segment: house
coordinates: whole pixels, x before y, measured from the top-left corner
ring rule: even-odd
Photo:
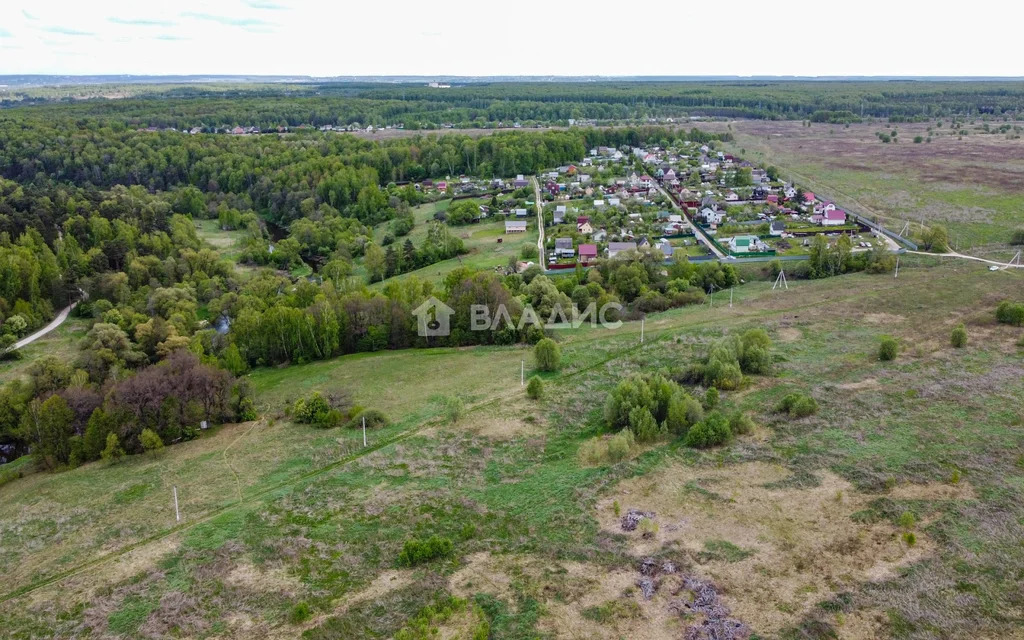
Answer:
[[[653,180],[650,176],[645,174],[639,178],[639,182],[638,183],[640,187],[646,188],[650,188],[653,184]]]
[[[577,229],[579,233],[589,234],[593,233],[593,228],[591,224],[588,216],[579,216],[577,219]]]
[[[605,207],[605,201],[601,199],[597,199],[593,201],[594,208],[601,209]]]
[[[592,239],[596,242],[601,242],[605,240],[607,236],[607,231],[603,228],[593,232]]]
[[[597,244],[580,244],[578,250],[580,262],[588,262],[597,258]]]
[[[608,199],[608,205],[611,206],[616,207],[620,206],[620,199],[616,197],[613,197]]]
[[[447,190],[447,182],[445,181],[438,181],[435,185],[438,191],[442,191],[442,192]]]
[[[804,202],[808,204],[813,203],[815,200],[815,196],[813,192],[805,192],[804,195]]]
[[[725,200],[731,202],[735,202],[739,200],[739,195],[732,191],[730,191],[725,195]]]
[[[524,208],[518,208],[514,210],[515,216],[518,218],[522,218],[527,216],[528,214],[528,210]]]
[[[668,240],[664,239],[659,240],[655,247],[658,250],[667,258],[671,258],[673,255],[674,249]]]
[[[675,171],[671,168],[663,174],[663,180],[667,182],[672,182],[677,179],[677,175]]]
[[[716,225],[721,224],[725,217],[725,213],[722,211],[717,211],[707,207],[701,210],[701,216],[704,220],[706,224],[711,224]]]
[[[524,233],[527,229],[527,221],[505,221],[505,233]]]
[[[769,230],[771,236],[777,237],[782,235],[785,229],[785,223],[779,220],[771,222]]]
[[[610,242],[608,246],[608,258],[614,258],[620,253],[637,250],[637,246],[635,242]]]
[[[556,238],[555,243],[555,254],[557,258],[571,258],[575,256],[575,252],[573,248],[573,243],[572,238]]]
[[[838,209],[826,210],[822,217],[821,224],[824,226],[835,226],[844,225],[846,222],[846,216],[845,211]]]
[[[778,205],[779,200],[779,196],[775,194],[770,194],[765,197],[768,204],[773,205]]]
[[[566,213],[566,205],[558,205],[555,209],[553,216],[553,224],[563,224]]]
[[[518,174],[516,178],[513,183],[514,188],[519,188],[527,186],[530,183],[526,180],[522,174]]]
[[[729,248],[732,253],[740,253],[755,252],[759,250],[759,239],[755,236],[745,235],[733,237],[729,241]]]

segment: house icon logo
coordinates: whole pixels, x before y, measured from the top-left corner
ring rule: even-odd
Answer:
[[[444,303],[432,296],[411,312],[417,317],[418,325],[418,336],[427,337],[448,336],[450,332],[450,317],[454,314],[454,310]]]

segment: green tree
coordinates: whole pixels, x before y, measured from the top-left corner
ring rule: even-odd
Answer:
[[[118,436],[112,432],[107,435],[105,447],[101,453],[101,458],[108,463],[115,463],[124,458],[126,454],[119,441]]]
[[[139,441],[142,446],[144,451],[152,455],[155,455],[164,448],[164,443],[158,434],[151,429],[147,428],[142,431],[139,436]]]
[[[534,355],[536,366],[539,370],[549,372],[557,371],[560,368],[561,360],[560,348],[555,341],[549,338],[543,338],[534,346]]]

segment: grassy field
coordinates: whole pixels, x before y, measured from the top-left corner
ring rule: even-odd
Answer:
[[[1024,513],[1024,360],[1017,344],[1022,330],[995,324],[992,310],[1008,289],[1020,290],[1019,275],[972,266],[906,260],[898,278],[862,274],[794,284],[783,293],[760,281],[737,288],[733,308],[722,303],[675,310],[647,318],[643,345],[635,322],[613,330],[586,328],[562,333],[563,369],[545,376],[548,391],[541,403],[526,400],[519,385],[519,362],[532,369],[528,350],[518,347],[425,350],[363,354],[300,366],[258,370],[249,375],[261,399],[261,420],[213,429],[198,440],[112,466],[93,464],[62,474],[35,474],[0,487],[0,624],[6,637],[305,637],[315,638],[390,637],[424,607],[446,593],[467,597],[490,623],[492,638],[577,637],[680,637],[685,619],[668,611],[670,577],[650,601],[637,595],[637,559],[648,554],[675,561],[690,574],[716,582],[728,607],[762,637],[1021,637]],[[773,338],[778,370],[724,396],[725,407],[749,410],[759,427],[725,448],[699,454],[670,441],[645,447],[618,465],[585,466],[576,459],[580,443],[602,432],[600,413],[606,391],[626,373],[684,366],[719,336],[750,327],[764,327]],[[280,412],[290,400],[313,389],[346,393],[354,402],[386,411],[393,424],[371,434],[365,450],[359,432],[292,425]],[[405,540],[435,534],[454,540],[453,556],[406,569],[396,561]],[[809,391],[823,407],[817,416],[791,421],[770,410],[791,389]],[[651,539],[620,531],[615,506],[656,511],[660,528]],[[880,363],[875,355],[881,334],[894,334],[903,346],[896,362]],[[453,425],[442,418],[442,400],[451,394],[463,397],[468,411]],[[948,347],[949,331],[964,321],[972,339],[964,351]],[[468,622],[458,615],[440,625],[440,637],[465,637]],[[171,488],[177,487],[185,520],[175,524]]]
[[[17,360],[8,360],[0,361],[0,383],[5,383],[18,378],[26,378],[28,369],[32,363],[44,356],[54,356],[65,361],[73,360],[77,356],[78,350],[78,342],[85,334],[88,328],[88,324],[85,320],[70,315],[63,324],[49,333],[19,350],[21,354],[21,358]]]
[[[523,246],[537,244],[536,216],[532,207],[528,219],[529,227],[526,233],[506,234],[504,230],[505,217],[500,215],[486,219],[476,224],[452,227],[451,232],[463,240],[467,254],[396,276],[400,279],[415,275],[421,279],[436,284],[441,283],[446,275],[462,265],[476,270],[491,270],[497,267],[505,267],[512,256],[518,257]],[[435,212],[446,210],[451,201],[445,200],[418,206],[414,210],[416,225],[409,236],[417,247],[425,240],[429,223]],[[405,240],[401,238],[395,241],[400,246]],[[375,288],[383,286],[384,282],[374,284]],[[485,203],[490,199],[480,199],[479,203]]]
[[[779,166],[784,175],[857,211],[876,217],[898,232],[909,221],[914,229],[935,222],[947,225],[951,239],[962,251],[970,249],[975,254],[1009,258],[1016,252],[1007,246],[1012,231],[1024,224],[1024,198],[1019,187],[1024,176],[1024,139],[1012,139],[1000,134],[984,134],[965,123],[968,135],[956,135],[947,121],[937,128],[937,122],[895,125],[899,142],[883,144],[875,134],[879,132],[891,133],[893,129],[877,122],[842,125],[814,124],[807,128],[799,122],[738,121],[729,123],[707,123],[709,130],[731,130],[736,137],[731,149],[762,164]],[[932,137],[932,142],[913,143],[915,136]]]

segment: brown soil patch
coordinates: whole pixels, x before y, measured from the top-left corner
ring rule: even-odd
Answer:
[[[868,313],[863,316],[864,321],[870,324],[881,325],[887,325],[902,322],[906,319],[904,316],[900,315],[884,313]]]
[[[846,390],[874,390],[879,389],[882,387],[876,378],[868,378],[860,381],[845,383],[837,385],[839,389]]]
[[[591,638],[612,640],[625,637],[657,640],[679,638],[682,630],[679,615],[671,612],[667,606],[672,588],[661,588],[649,602],[642,597],[635,585],[640,574],[631,569],[609,572],[600,566],[588,563],[550,561],[534,556],[518,555],[498,556],[487,553],[478,553],[469,557],[465,566],[450,577],[449,587],[455,595],[468,598],[478,593],[489,594],[515,607],[517,594],[529,595],[543,602],[545,614],[539,623],[542,629],[558,638]],[[584,617],[583,612],[588,608],[602,606],[612,602],[622,604],[624,610],[631,612],[600,623]]]
[[[413,573],[409,570],[388,570],[378,576],[364,589],[354,594],[339,599],[336,613],[343,611],[356,604],[369,600],[378,599],[391,592],[409,586],[413,581]]]
[[[520,437],[538,435],[544,431],[544,420],[538,415],[536,404],[519,399],[503,402],[496,406],[492,405],[480,410],[473,411],[453,427],[461,430],[468,431],[486,438],[498,440],[510,440]]]
[[[962,481],[957,484],[936,483],[920,484],[908,484],[897,486],[890,491],[889,496],[895,499],[904,500],[975,500],[975,495],[973,488],[967,483]]]
[[[777,338],[779,342],[788,343],[799,341],[803,337],[803,333],[799,329],[793,328],[780,328],[777,332]]]
[[[893,577],[897,568],[926,556],[932,544],[918,531],[916,547],[908,547],[901,541],[900,532],[888,523],[858,524],[850,515],[865,508],[872,497],[858,492],[846,480],[828,472],[820,472],[817,488],[766,488],[790,479],[791,473],[781,466],[759,463],[747,463],[712,469],[687,467],[680,464],[649,475],[623,481],[611,495],[598,503],[598,519],[603,530],[628,536],[630,547],[638,557],[673,548],[694,560],[693,573],[711,580],[719,587],[734,616],[751,626],[757,632],[770,634],[795,623],[817,603],[856,583]],[[649,538],[644,538],[640,529],[625,534],[612,506],[618,501],[622,513],[631,508],[654,512],[658,530]],[[722,546],[722,541],[739,548],[739,555],[709,553],[705,543]]]

